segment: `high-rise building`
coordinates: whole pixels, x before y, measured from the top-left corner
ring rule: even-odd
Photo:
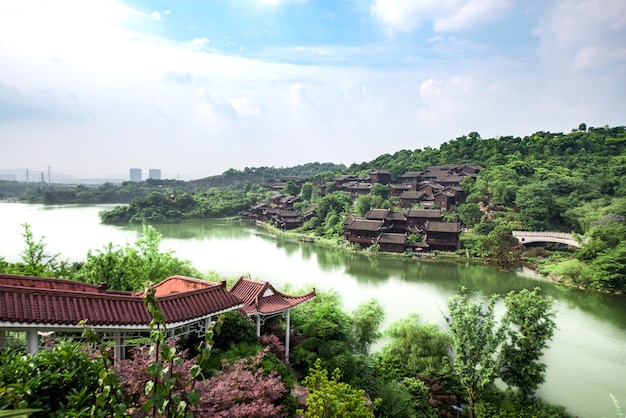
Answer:
[[[141,182],[142,180],[142,169],[138,168],[131,168],[130,171],[130,181],[135,182]]]
[[[149,169],[148,176],[151,179],[160,180],[161,178],[161,170],[159,169]]]

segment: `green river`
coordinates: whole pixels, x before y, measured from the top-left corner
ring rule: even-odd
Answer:
[[[485,299],[493,294],[505,295],[508,291],[538,286],[555,299],[557,331],[543,360],[548,365],[546,380],[539,393],[546,401],[566,406],[571,413],[581,417],[617,417],[617,412],[610,395],[614,395],[622,407],[626,410],[626,296],[601,294],[555,285],[527,271],[503,272],[480,265],[452,262],[376,257],[347,253],[313,244],[276,236],[252,224],[235,221],[196,221],[180,224],[154,225],[163,236],[161,250],[172,250],[178,258],[190,260],[201,272],[216,271],[222,278],[249,275],[254,279],[271,282],[275,287],[334,289],[341,295],[345,309],[348,313],[364,300],[376,298],[386,311],[384,326],[415,311],[423,320],[445,326],[446,299],[464,286],[476,296]],[[11,262],[19,261],[24,244],[22,223],[29,223],[36,240],[44,236],[48,255],[60,253],[60,260],[83,261],[89,249],[100,249],[110,242],[121,245],[135,242],[141,232],[141,225],[114,226],[99,223],[98,211],[113,208],[106,205],[52,206],[0,203],[0,256]]]

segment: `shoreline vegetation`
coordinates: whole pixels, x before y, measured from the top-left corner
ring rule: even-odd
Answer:
[[[75,203],[121,203],[125,205],[100,213],[103,223],[157,223],[204,219],[233,218],[259,204],[302,215],[296,230],[305,239],[351,250],[347,244],[341,243],[348,217],[364,217],[370,209],[404,210],[408,208],[391,189],[407,185],[405,174],[421,175],[431,168],[462,167],[471,169],[473,174],[460,179],[454,192],[460,192],[459,198],[445,213],[443,221],[461,224],[460,245],[455,257],[441,252],[419,258],[475,259],[499,268],[510,269],[524,265],[557,283],[589,290],[620,294],[626,292],[626,136],[625,126],[588,127],[583,122],[569,133],[537,132],[523,138],[507,136],[485,139],[475,132],[443,143],[438,149],[403,150],[348,167],[326,163],[312,163],[290,168],[263,167],[240,170],[231,169],[221,175],[187,182],[149,179],[143,182],[125,182],[119,185],[109,183],[96,187],[0,181],[0,199],[16,199],[24,202],[54,204]],[[514,231],[562,231],[584,238],[581,248],[567,251],[537,248],[524,249],[510,233]],[[341,188],[346,177],[352,179],[359,191],[349,194]],[[407,230],[406,243],[417,244],[424,237]],[[389,185],[371,181],[373,174],[388,176]],[[291,230],[293,218],[282,218],[282,229]],[[289,198],[288,205],[276,204],[276,194]],[[413,209],[438,208],[431,200],[428,205],[416,204]],[[377,253],[376,243],[365,252]]]

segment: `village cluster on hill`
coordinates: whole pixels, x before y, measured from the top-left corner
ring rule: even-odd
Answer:
[[[475,177],[483,167],[472,165],[460,164],[458,165],[430,166],[425,171],[408,171],[399,176],[399,183],[392,183],[392,177],[388,169],[378,169],[370,171],[368,176],[359,178],[353,175],[342,175],[325,184],[322,189],[326,193],[334,191],[344,191],[354,200],[370,194],[374,185],[381,184],[389,187],[390,195],[396,197],[400,211],[373,208],[363,217],[349,216],[344,222],[344,239],[364,249],[377,242],[380,251],[402,253],[409,251],[456,251],[459,247],[459,236],[462,225],[458,222],[444,222],[445,211],[455,210],[463,197],[462,180],[467,177]],[[302,200],[299,196],[286,196],[280,193],[290,181],[300,186],[307,181],[307,177],[282,177],[268,182],[268,186],[277,192],[266,202],[260,202],[241,214],[242,218],[251,219],[260,222],[272,222],[281,230],[290,230],[301,227],[308,220],[317,215],[314,209],[303,212],[294,209],[294,204]]]

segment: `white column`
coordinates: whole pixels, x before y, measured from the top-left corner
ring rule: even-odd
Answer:
[[[31,354],[35,354],[38,350],[38,335],[36,330],[29,330],[27,331],[26,332],[26,344],[27,352]]]
[[[210,349],[212,348],[210,344],[206,341],[206,336],[208,332],[209,332],[211,328],[212,316],[209,316],[209,317],[205,319],[205,327],[204,331],[205,335],[204,336],[205,344],[205,348]],[[211,341],[213,341],[213,337],[212,336]]]
[[[256,332],[257,338],[260,337],[260,314],[258,313],[256,313]]]
[[[289,363],[289,359],[290,337],[290,309],[287,309],[286,314],[286,325],[285,346],[285,360],[288,365]]]
[[[113,334],[114,344],[114,359],[116,364],[120,364],[118,363],[125,358],[125,348],[124,339],[119,332],[117,332]]]

